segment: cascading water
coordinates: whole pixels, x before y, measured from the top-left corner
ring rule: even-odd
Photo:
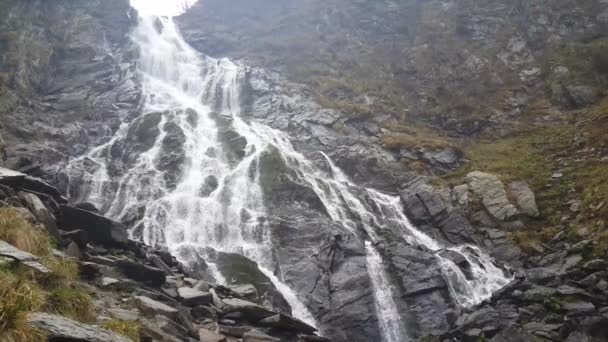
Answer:
[[[79,180],[78,189],[68,189],[74,201],[87,201],[93,203],[105,214],[123,221],[129,219],[138,238],[151,245],[164,245],[184,263],[189,264],[192,253],[206,254],[209,249],[242,254],[255,261],[293,308],[293,315],[315,326],[314,318],[292,290],[269,270],[273,269],[272,247],[264,221],[266,214],[260,182],[260,156],[271,148],[277,151],[287,166],[295,172],[295,181],[312,189],[323,203],[330,217],[353,232],[370,240],[366,245],[368,270],[373,284],[379,321],[385,342],[398,342],[407,340],[404,326],[400,321],[389,280],[382,264],[382,257],[372,244],[378,240],[378,232],[387,227],[396,227],[408,243],[423,246],[435,252],[455,302],[463,306],[469,306],[480,302],[509,281],[483,252],[472,246],[445,247],[414,227],[403,213],[399,198],[356,185],[324,154],[328,171],[319,167],[294,149],[287,134],[256,122],[247,122],[240,118],[240,89],[244,80],[244,67],[226,59],[215,59],[200,55],[184,41],[172,19],[158,17],[142,12],[133,39],[141,49],[140,70],[143,82],[144,106],[142,116],[121,126],[110,140],[71,162],[67,171],[68,175]],[[121,144],[131,143],[133,130],[155,131],[154,138],[136,142],[143,146],[142,151],[134,156],[122,154]],[[219,136],[226,125],[244,142],[242,158],[231,158],[233,152]],[[468,277],[450,260],[438,254],[445,248],[463,255],[471,267]],[[167,176],[166,159],[181,166],[173,178]],[[167,155],[165,148],[181,141],[181,153]],[[131,160],[127,171],[116,171],[116,161]],[[222,276],[212,264],[217,280],[222,281]]]

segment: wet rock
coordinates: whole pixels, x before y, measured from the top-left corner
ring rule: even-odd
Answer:
[[[62,205],[59,223],[60,228],[67,231],[77,230],[79,229],[85,231],[89,240],[103,245],[114,246],[124,246],[128,241],[127,228],[120,223],[87,211],[79,209],[66,205]]]
[[[278,314],[261,320],[257,324],[271,327],[275,329],[283,330],[307,334],[313,334],[316,330],[315,328],[299,320],[292,317],[281,314]]]
[[[28,192],[38,193],[48,195],[56,202],[60,204],[66,203],[67,201],[59,190],[45,182],[44,180],[37,178],[12,170],[0,167],[0,185],[4,185],[16,189],[26,190]]]
[[[518,207],[521,212],[527,216],[535,218],[541,216],[536,203],[535,195],[526,182],[522,181],[517,181],[509,184],[508,189],[509,193],[514,197]]]
[[[228,286],[228,287],[232,292],[236,294],[237,297],[253,300],[256,300],[258,297],[258,293],[256,287],[251,284],[241,284],[243,285]]]
[[[527,333],[520,328],[512,326],[502,330],[489,341],[492,342],[534,342],[536,341],[535,337]]]
[[[140,262],[133,261],[128,259],[121,259],[116,261],[117,266],[123,274],[134,280],[139,281],[147,285],[154,287],[158,287],[162,286],[165,282],[165,273],[159,269],[149,266],[145,265]]]
[[[257,304],[245,300],[234,298],[227,298],[222,300],[223,307],[222,311],[225,313],[240,312],[246,318],[253,321],[258,321],[265,318],[275,315],[275,313]]]
[[[199,196],[203,197],[207,197],[214,191],[218,188],[218,182],[217,178],[212,175],[211,175],[206,178],[204,183],[202,187],[199,192]]]
[[[32,326],[41,330],[47,334],[50,340],[59,342],[63,341],[68,342],[75,342],[79,341],[84,342],[130,342],[128,338],[119,335],[108,330],[97,327],[76,322],[63,317],[44,313],[34,313],[29,315],[28,319]]]

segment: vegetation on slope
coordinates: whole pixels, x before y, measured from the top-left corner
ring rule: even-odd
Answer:
[[[53,245],[52,240],[44,228],[32,224],[25,219],[18,210],[14,208],[5,207],[0,209],[0,239],[9,243],[22,250],[38,256],[44,265],[52,271],[48,276],[38,276],[27,269],[12,262],[8,259],[0,259],[0,329],[7,341],[20,342],[28,342],[45,341],[43,334],[30,326],[26,318],[30,312],[43,311],[62,315],[81,322],[91,322],[95,320],[94,308],[91,296],[83,289],[79,287],[78,280],[79,276],[78,265],[76,261],[58,256],[52,255]]]

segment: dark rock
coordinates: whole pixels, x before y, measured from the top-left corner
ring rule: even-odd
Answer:
[[[62,229],[67,231],[80,229],[86,232],[89,240],[93,242],[109,246],[124,246],[128,240],[127,230],[125,226],[119,223],[93,213],[65,205],[61,205],[61,214],[59,224]]]
[[[588,315],[595,312],[596,308],[594,304],[590,302],[574,301],[576,302],[567,302],[562,304],[562,309],[570,316],[579,316]]]
[[[307,334],[313,334],[317,329],[299,320],[292,317],[281,314],[278,314],[261,320],[258,323],[258,324],[271,327],[276,329]]]
[[[192,309],[192,315],[197,319],[205,318],[209,318],[216,319],[218,315],[217,311],[212,307],[210,306],[197,306],[193,308]]]
[[[207,292],[203,292],[192,288],[186,287],[181,287],[177,290],[180,299],[183,303],[190,306],[204,305],[213,304],[213,295]]]
[[[46,333],[50,341],[63,342],[128,342],[131,340],[105,329],[94,326],[76,322],[63,317],[44,313],[34,313],[29,315],[28,319],[32,326]]]
[[[489,341],[492,342],[535,342],[536,340],[533,336],[527,333],[520,328],[512,326],[502,330]]]
[[[163,271],[166,275],[170,276],[174,275],[174,273],[168,265],[158,256],[154,254],[150,254],[147,259],[159,269]]]
[[[247,301],[241,299],[231,298],[221,299],[224,306],[222,310],[226,313],[237,312],[241,313],[248,319],[252,321],[258,321],[265,318],[275,315],[275,313],[257,304]]]
[[[156,268],[142,264],[141,262],[137,262],[127,259],[120,259],[116,261],[116,266],[120,269],[123,274],[132,279],[153,287],[161,287],[165,282],[165,273],[162,271]]]
[[[169,318],[177,318],[178,310],[167,305],[157,301],[144,296],[136,296],[133,300],[136,305],[140,310],[143,314],[148,316],[153,317],[159,314],[165,316]]]

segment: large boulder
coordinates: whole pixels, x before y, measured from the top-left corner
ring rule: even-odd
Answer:
[[[503,183],[497,176],[477,171],[467,174],[466,179],[469,186],[470,190],[480,198],[482,204],[489,215],[494,219],[501,222],[512,221],[516,219],[519,213],[516,207],[511,204],[509,200]]]
[[[131,340],[108,330],[95,326],[76,322],[61,316],[54,315],[43,313],[34,313],[29,315],[28,319],[32,326],[46,333],[49,341],[58,342],[130,342]]]
[[[40,193],[52,197],[54,201],[61,204],[67,202],[58,189],[50,185],[44,181],[38,178],[27,175],[23,173],[0,167],[0,185],[5,185],[17,189],[24,190],[28,192]]]
[[[36,218],[38,222],[42,223],[49,232],[54,236],[58,236],[58,232],[57,228],[56,219],[52,212],[46,207],[39,197],[31,193],[20,191],[18,194],[21,199],[25,202],[26,206],[30,211]]]
[[[67,231],[82,230],[86,232],[89,240],[93,242],[108,246],[124,246],[128,241],[128,237],[127,228],[122,224],[91,212],[80,209],[67,205],[62,205],[59,225],[61,229]]]
[[[141,262],[138,262],[127,259],[120,259],[116,261],[116,265],[124,275],[134,280],[139,281],[149,286],[156,287],[160,287],[164,284],[166,279],[165,272],[157,268],[142,264]]]
[[[535,218],[540,216],[540,214],[536,201],[535,195],[526,182],[522,181],[516,181],[509,184],[508,190],[511,195],[515,200],[518,207],[521,212],[527,216]]]

